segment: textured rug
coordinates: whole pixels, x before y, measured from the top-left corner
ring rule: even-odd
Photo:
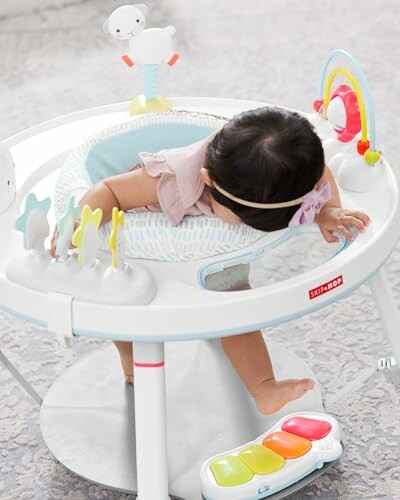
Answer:
[[[396,132],[399,128],[398,90],[400,85],[398,30],[400,19],[400,5],[397,0],[353,2],[342,0],[313,2],[286,0],[271,0],[267,2],[167,0],[147,2],[150,8],[149,26],[176,25],[176,45],[183,59],[175,67],[161,72],[161,89],[166,96],[216,96],[262,100],[308,111],[315,96],[319,68],[326,53],[333,48],[346,48],[359,59],[368,77],[376,108],[379,146],[393,165],[398,162],[400,143]],[[303,318],[268,330],[268,334],[305,359],[317,374],[330,412],[339,419],[346,437],[346,451],[341,461],[314,483],[289,498],[356,499],[400,499],[400,392],[380,375],[373,375],[358,390],[331,404],[329,400],[364,369],[373,369],[379,357],[391,354],[369,288],[366,284],[349,297]],[[0,137],[4,138],[41,121],[86,107],[131,99],[141,89],[141,75],[124,67],[119,58],[124,46],[101,33],[102,22],[112,9],[124,2],[84,0],[56,4],[33,12],[0,19]],[[45,446],[40,433],[38,407],[4,369],[0,367],[0,498],[5,499],[133,499],[128,495],[110,491],[76,477],[55,461]],[[42,395],[61,371],[103,342],[78,340],[69,351],[59,348],[53,336],[42,329],[0,313],[0,346]],[[400,255],[398,246],[385,267],[400,305]]]

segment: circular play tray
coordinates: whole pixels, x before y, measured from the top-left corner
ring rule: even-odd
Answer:
[[[239,293],[221,292],[217,294],[199,286],[199,275],[207,262],[158,263],[152,261],[151,268],[156,279],[157,293],[153,301],[144,307],[140,306],[124,307],[98,305],[77,300],[73,302],[73,331],[75,335],[111,339],[156,341],[213,338],[268,326],[315,310],[341,297],[360,285],[376,272],[390,254],[398,238],[400,223],[398,212],[398,188],[394,173],[384,159],[379,166],[379,177],[370,192],[357,193],[340,190],[342,204],[348,208],[362,210],[369,214],[372,221],[366,232],[358,235],[354,242],[333,258],[296,276]],[[2,307],[43,326],[47,326],[48,295],[29,288],[22,287],[4,279],[5,268],[11,257],[21,251],[21,237],[12,230],[16,214],[26,193],[34,189],[36,194],[48,195],[52,193],[57,171],[66,155],[61,153],[87,136],[112,124],[126,121],[126,114],[120,111],[122,104],[107,109],[101,108],[69,117],[72,123],[56,127],[59,123],[49,124],[50,131],[46,134],[37,134],[22,143],[23,135],[9,141],[10,146],[16,143],[13,153],[17,166],[17,185],[20,190],[17,202],[5,213],[0,216],[0,228],[7,244],[0,248],[0,293],[4,297]],[[263,103],[218,99],[176,100],[175,107],[196,110],[201,109],[228,117],[244,109],[259,106]],[[310,298],[311,291],[335,279],[342,275],[342,283],[325,294]],[[235,261],[236,253],[213,258],[213,266],[226,266]],[[276,245],[286,230],[267,234],[261,246]],[[250,259],[260,250],[260,244],[248,247]],[[58,139],[50,140],[56,133]],[[241,251],[241,261],[245,260]],[[92,119],[86,115],[95,115]]]
[[[0,215],[0,230],[5,242],[0,248],[0,309],[56,332],[59,336],[135,341],[135,363],[163,367],[157,371],[139,367],[135,373],[136,432],[133,428],[133,390],[124,385],[113,346],[87,357],[69,369],[51,388],[42,406],[41,425],[46,443],[58,459],[76,473],[93,481],[126,491],[136,491],[135,463],[145,486],[141,494],[144,500],[166,500],[169,486],[173,494],[193,500],[200,491],[198,472],[200,465],[206,458],[254,439],[270,428],[281,415],[269,418],[260,416],[222,353],[217,339],[274,325],[314,311],[348,294],[368,280],[375,291],[384,291],[375,295],[382,313],[390,306],[389,293],[380,268],[391,253],[400,235],[398,183],[384,157],[374,168],[375,181],[368,192],[358,193],[339,188],[343,207],[367,212],[372,220],[366,231],[357,235],[352,244],[342,239],[335,246],[324,243],[315,227],[269,233],[241,250],[188,262],[160,262],[141,259],[128,259],[128,264],[143,266],[153,276],[156,293],[147,305],[129,305],[97,303],[66,295],[62,289],[48,291],[38,285],[26,286],[6,278],[6,269],[22,250],[22,238],[14,230],[14,221],[28,192],[33,190],[39,198],[51,195],[61,166],[72,149],[89,137],[107,128],[127,121],[127,102],[85,111],[57,119],[17,135],[7,141],[16,163],[17,198],[8,210]],[[173,108],[204,112],[229,117],[243,110],[264,105],[260,102],[202,98],[172,99]],[[279,365],[274,366],[278,378],[313,376],[305,364],[272,345],[272,357]],[[285,410],[323,412],[318,388]],[[233,292],[220,291],[221,276],[229,282],[237,279],[237,273],[249,274],[252,289]],[[324,123],[320,131],[331,155],[340,154],[341,144],[333,145],[334,133],[328,134]],[[171,372],[166,371],[167,398],[164,389],[164,342]],[[206,444],[196,456],[189,457],[199,440]],[[182,409],[191,406],[196,413],[188,414],[189,423]],[[104,252],[98,257],[106,266],[110,256]],[[319,116],[309,115],[319,130]],[[167,446],[164,433],[167,425],[170,441]],[[188,431],[190,425],[195,426],[198,437]],[[135,439],[139,461],[134,460]],[[285,366],[280,369],[278,359],[285,359]],[[390,330],[392,322],[386,320],[385,327]],[[233,408],[240,409],[232,420]],[[171,466],[168,480],[167,463]]]

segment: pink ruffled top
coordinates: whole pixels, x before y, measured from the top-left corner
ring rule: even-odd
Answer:
[[[211,206],[209,189],[200,176],[200,170],[203,166],[207,146],[214,134],[207,138],[184,147],[162,150],[156,153],[141,152],[139,156],[146,171],[151,177],[160,177],[157,188],[158,203],[145,207],[153,212],[162,210],[173,225],[179,224],[185,215],[205,215],[212,216],[213,212]]]

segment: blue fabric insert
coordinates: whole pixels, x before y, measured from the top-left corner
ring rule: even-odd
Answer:
[[[181,147],[198,141],[207,137],[213,132],[214,128],[200,125],[173,123],[158,124],[146,125],[140,128],[112,136],[93,146],[87,155],[84,167],[85,175],[90,183],[94,184],[102,179],[128,171],[135,165],[140,162],[139,152],[157,152],[163,149]]]

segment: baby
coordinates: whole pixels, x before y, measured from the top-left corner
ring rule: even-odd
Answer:
[[[139,207],[163,211],[173,225],[179,224],[185,215],[212,215],[232,224],[246,224],[260,230],[271,231],[315,221],[327,243],[337,241],[336,233],[353,240],[351,226],[362,232],[370,220],[366,214],[341,208],[337,186],[329,169],[325,165],[322,144],[309,121],[304,117],[294,112],[273,107],[265,107],[244,112],[230,120],[224,127],[207,139],[185,147],[161,151],[157,153],[141,153],[141,163],[128,172],[105,179],[86,192],[80,201],[80,206],[89,205],[92,209],[103,208],[103,223],[110,221],[113,206],[125,211]],[[310,379],[276,381],[267,348],[260,330],[248,333],[222,338],[222,347],[256,403],[259,411],[264,414],[274,413],[291,400],[298,399],[314,387],[314,381]],[[127,383],[133,383],[132,346],[130,342],[116,342]],[[52,240],[51,254],[55,257],[57,234],[56,230]]]

